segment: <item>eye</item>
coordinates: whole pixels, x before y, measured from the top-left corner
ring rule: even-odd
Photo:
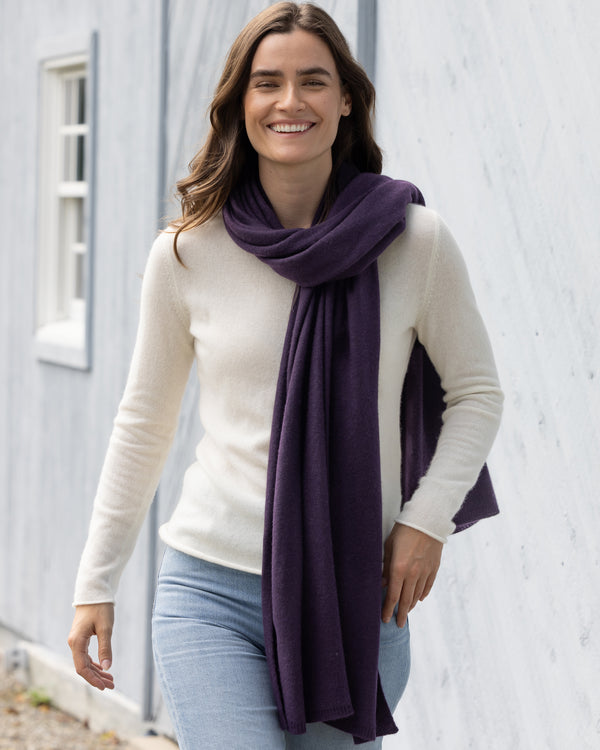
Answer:
[[[255,88],[260,89],[271,89],[276,87],[277,85],[275,82],[271,81],[260,81],[255,84]]]
[[[312,79],[307,81],[303,84],[309,87],[321,87],[325,86],[325,82],[318,79]]]

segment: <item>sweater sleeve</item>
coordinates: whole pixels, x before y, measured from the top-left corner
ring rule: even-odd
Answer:
[[[440,377],[445,394],[446,407],[443,416],[443,424],[434,455],[427,471],[413,495],[404,505],[396,521],[420,530],[444,543],[455,528],[452,519],[476,480],[490,450],[499,426],[503,399],[489,339],[475,300],[464,261],[455,241],[445,224],[437,216],[437,225],[427,287],[422,309],[416,325],[416,331]]]
[[[143,277],[139,326],[127,383],[115,420],[94,503],[88,538],[83,551],[76,582],[74,604],[113,602],[121,573],[133,550],[140,529],[154,494],[175,433],[181,403],[194,355],[193,341],[187,316],[176,290],[173,264],[172,235],[164,234],[158,237],[152,248]]]

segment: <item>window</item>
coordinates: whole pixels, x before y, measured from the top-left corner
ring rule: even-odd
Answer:
[[[92,199],[92,124],[90,60],[87,53],[43,61],[41,73],[39,219],[38,233],[39,239],[35,344],[37,356],[41,359],[83,369],[90,367],[91,277]]]

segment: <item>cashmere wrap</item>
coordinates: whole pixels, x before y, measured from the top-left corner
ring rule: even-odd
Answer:
[[[377,258],[404,229],[407,204],[425,202],[415,185],[343,165],[337,177],[338,195],[325,219],[305,229],[283,229],[256,176],[243,181],[232,193],[223,210],[224,223],[234,242],[298,285],[289,318],[276,392],[269,455],[263,548],[262,591],[266,655],[282,728],[297,735],[306,731],[306,722],[324,721],[352,735],[357,744],[397,731],[380,685],[378,670],[382,562],[381,487],[378,414],[378,377],[380,332]],[[422,346],[416,342],[403,391],[402,482],[403,500],[409,499],[434,452],[443,408],[439,379]],[[486,470],[482,471],[484,489],[461,508],[458,530],[498,511]],[[418,397],[406,399],[407,382]],[[432,394],[433,416],[428,416],[427,401]]]

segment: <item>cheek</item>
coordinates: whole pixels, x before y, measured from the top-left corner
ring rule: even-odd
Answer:
[[[250,144],[255,151],[257,151],[259,147],[261,134],[260,128],[247,110],[242,113],[242,125],[245,131]]]
[[[244,122],[247,120],[247,116],[248,110],[249,105],[248,94],[245,94],[241,102],[241,121]]]
[[[242,123],[245,128],[248,137],[252,137],[252,133],[257,131],[256,122],[250,117],[246,111],[243,118]]]
[[[252,90],[248,90],[242,98],[242,119],[250,123],[256,120],[260,115],[260,100]]]
[[[261,118],[263,114],[256,101],[254,101],[251,95],[246,95],[242,102],[242,120],[246,125],[247,130],[251,129],[258,130],[258,122]]]
[[[241,121],[247,133],[250,138],[250,132],[253,126],[252,110],[246,98],[242,102]]]

